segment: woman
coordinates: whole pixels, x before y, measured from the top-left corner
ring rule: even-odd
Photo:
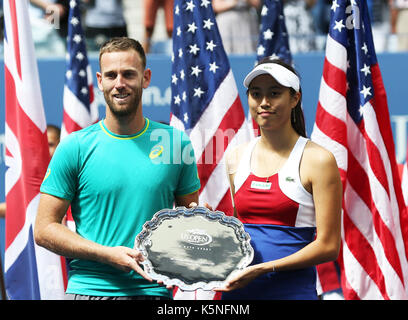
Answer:
[[[338,169],[335,159],[331,153],[306,138],[305,128],[301,102],[301,91],[299,78],[293,68],[278,60],[270,60],[266,57],[245,77],[244,84],[247,88],[249,111],[260,128],[261,135],[245,145],[240,145],[227,155],[227,168],[230,182],[235,214],[244,224],[246,230],[250,235],[255,254],[251,265],[229,278],[225,287],[217,290],[223,292],[222,299],[317,299],[315,265],[336,259],[338,255],[340,243],[340,223],[342,196],[342,187]]]

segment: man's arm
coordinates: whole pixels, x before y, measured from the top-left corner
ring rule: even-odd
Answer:
[[[137,272],[147,280],[152,281],[152,280],[137,263],[143,261],[143,256],[139,251],[126,247],[119,246],[117,247],[107,247],[86,239],[80,236],[62,224],[62,220],[65,215],[70,204],[71,203],[67,200],[43,193],[41,196],[36,219],[34,231],[35,240],[37,244],[57,254],[65,257],[92,260],[111,265],[126,272],[133,270]]]
[[[193,203],[198,204],[199,200],[199,192],[197,191],[190,194],[178,196],[175,196],[176,207],[177,206],[183,206],[187,208],[191,207],[192,202]]]

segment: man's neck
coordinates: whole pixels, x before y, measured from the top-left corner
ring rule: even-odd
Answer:
[[[106,115],[106,119],[105,117],[104,123],[108,130],[116,134],[121,135],[132,135],[137,133],[142,130],[145,125],[145,119],[142,113],[140,112],[135,113],[135,114],[122,117],[115,116],[107,110]]]

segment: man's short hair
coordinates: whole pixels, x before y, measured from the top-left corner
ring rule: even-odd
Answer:
[[[100,47],[99,56],[99,63],[100,65],[102,54],[109,52],[113,52],[126,51],[132,49],[139,53],[140,57],[142,61],[143,68],[146,68],[146,56],[143,48],[141,44],[137,40],[127,37],[114,37],[107,41]]]
[[[60,138],[61,130],[58,126],[52,124],[48,124],[47,127],[47,131],[53,131],[58,137],[59,138]]]

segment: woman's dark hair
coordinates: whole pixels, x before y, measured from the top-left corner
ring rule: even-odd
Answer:
[[[291,124],[294,130],[301,136],[306,137],[306,132],[304,116],[302,106],[301,99],[300,97],[298,104],[292,109],[291,116]],[[261,64],[270,63],[275,63],[284,67],[296,74],[300,78],[298,74],[294,68],[290,65],[278,59],[273,59],[270,57],[265,57],[259,61],[256,65],[257,66]],[[296,91],[293,88],[289,88],[292,95],[296,95]],[[302,96],[302,91],[300,86],[299,92]]]

